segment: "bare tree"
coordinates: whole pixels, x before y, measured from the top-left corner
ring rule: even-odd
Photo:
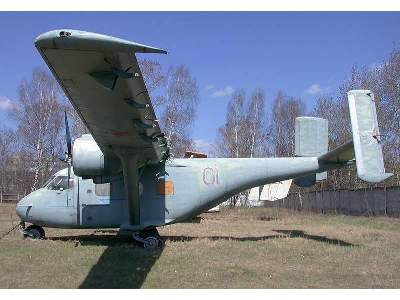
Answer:
[[[280,90],[274,100],[273,104],[270,128],[269,128],[275,156],[290,156],[294,154],[295,126],[295,118],[305,114],[305,106],[300,98],[289,97],[284,95]]]
[[[12,183],[12,176],[11,169],[12,161],[15,151],[15,145],[16,137],[15,132],[9,129],[0,128],[0,185],[0,190],[9,190],[10,186]]]
[[[156,110],[160,106],[165,103],[166,99],[165,95],[161,93],[166,84],[167,76],[163,71],[162,67],[160,63],[156,61],[147,59],[143,59],[138,61],[147,89],[150,95],[153,106]]]
[[[249,100],[246,100],[246,96],[244,90],[234,92],[230,101],[227,106],[226,119],[225,124],[218,129],[216,148],[218,156],[235,158],[244,157],[257,157],[265,155],[266,133],[266,117],[264,109],[265,105],[265,98],[263,89],[256,89]],[[228,200],[228,205],[234,206],[241,205],[247,205],[247,201],[248,191],[234,196]]]
[[[58,156],[61,152],[61,147],[64,143],[60,142],[60,131],[62,127],[62,112],[66,106],[61,103],[60,90],[58,84],[50,74],[42,69],[34,69],[32,75],[31,81],[23,81],[19,87],[19,93],[18,106],[11,113],[11,115],[17,123],[18,131],[17,131],[22,152],[27,156],[25,158],[30,162],[30,170],[33,174],[33,178],[31,181],[31,190],[35,190],[53,171],[58,161]]]
[[[228,157],[232,157],[236,158],[241,157],[246,157],[246,148],[247,146],[243,139],[246,133],[246,129],[245,94],[243,90],[241,90],[233,93],[232,97],[230,101],[227,106],[226,121],[224,125],[218,129],[217,148],[219,156]]]
[[[382,140],[386,155],[386,159],[397,164],[400,164],[400,49],[395,49],[391,54],[387,62],[377,67],[375,71],[370,73],[371,80],[370,84],[376,84],[374,90],[378,97],[380,108],[378,111],[378,115],[381,126],[383,136]]]
[[[247,111],[246,122],[249,128],[248,129],[249,142],[248,144],[250,148],[249,151],[249,157],[260,157],[266,155],[267,150],[266,145],[267,130],[266,127],[267,121],[265,111],[265,92],[261,89],[255,89],[257,90],[253,93],[249,103]]]
[[[190,131],[194,121],[199,99],[197,81],[191,74],[189,70],[186,66],[181,65],[176,67],[172,66],[169,70],[166,78],[165,99],[163,110],[161,117],[161,126],[168,140],[173,156],[181,158],[186,150],[192,148],[193,142],[190,136]]]
[[[219,156],[230,157],[255,157],[265,155],[266,130],[265,98],[263,89],[256,89],[249,100],[246,100],[245,92],[241,90],[234,92],[230,101],[227,106],[226,121],[224,125],[218,129],[217,149]]]

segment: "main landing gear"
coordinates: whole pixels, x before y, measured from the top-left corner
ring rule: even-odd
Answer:
[[[39,226],[35,225],[31,225],[24,229],[22,229],[23,237],[26,238],[34,240],[40,239],[44,239],[45,237],[45,232],[43,228]]]
[[[135,241],[139,243],[144,249],[148,250],[152,250],[156,249],[161,248],[165,245],[159,234],[156,228],[152,227],[154,228],[149,228],[142,230],[143,231],[133,233],[133,237]]]

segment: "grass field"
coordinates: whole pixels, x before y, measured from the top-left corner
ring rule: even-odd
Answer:
[[[129,237],[116,235],[116,230],[66,230],[46,229],[47,239],[39,241],[22,240],[18,232],[13,232],[0,240],[0,288],[400,288],[400,219],[355,217],[336,215],[319,215],[260,208],[227,210],[213,214],[204,214],[200,223],[187,223],[171,225],[159,230],[165,241],[165,249],[149,252],[134,245]],[[13,205],[0,205],[0,235],[18,222]]]

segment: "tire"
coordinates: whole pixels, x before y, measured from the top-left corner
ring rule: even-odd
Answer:
[[[143,239],[147,238],[148,237],[154,237],[158,239],[160,238],[160,236],[157,229],[154,226],[153,228],[149,228],[141,231],[139,234],[139,236]]]
[[[45,237],[45,232],[43,228],[39,226],[35,225],[31,225],[25,229],[24,232],[24,236],[27,238],[34,240],[40,239],[44,239]]]
[[[143,248],[147,250],[154,250],[158,248],[159,248],[159,239],[155,237],[151,236],[150,236],[146,238],[145,237],[143,244]]]
[[[164,243],[155,227],[151,228],[149,228],[144,230],[139,233],[139,237],[143,240],[142,245],[143,248],[147,250],[154,250],[159,248],[163,248],[164,244]]]

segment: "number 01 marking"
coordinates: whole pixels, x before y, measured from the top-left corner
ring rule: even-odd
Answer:
[[[219,183],[219,174],[218,169],[209,167],[203,169],[203,180],[204,184],[209,185],[218,185]]]

